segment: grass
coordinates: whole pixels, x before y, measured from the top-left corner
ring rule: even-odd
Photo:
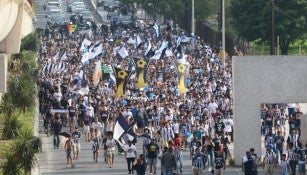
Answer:
[[[22,124],[22,131],[29,130],[31,130],[33,134],[34,130],[35,110],[35,108],[34,108],[27,111],[23,114],[24,113],[20,113],[19,118]],[[15,140],[16,139],[4,140],[0,139],[0,166],[5,160],[5,154],[7,150],[10,150],[12,144]],[[0,114],[0,133],[3,123],[4,119],[4,115],[2,114]],[[0,175],[2,174],[2,169],[0,169]]]

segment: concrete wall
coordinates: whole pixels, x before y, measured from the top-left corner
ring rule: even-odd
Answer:
[[[21,38],[34,31],[34,29],[32,20],[34,16],[34,14],[31,6],[27,0],[0,0],[0,52],[3,52],[9,54],[19,53],[20,48]]]
[[[234,82],[233,86],[234,104],[234,156],[236,165],[240,165],[242,157],[249,148],[254,147],[259,154],[261,149],[261,140],[260,128],[261,124],[260,115],[260,103],[280,103],[278,102],[290,103],[295,102],[300,103],[307,102],[307,57],[299,56],[247,56],[245,57],[233,57],[233,78]]]
[[[6,91],[6,87],[7,73],[7,69],[8,55],[4,54],[0,54],[0,94],[5,92]]]

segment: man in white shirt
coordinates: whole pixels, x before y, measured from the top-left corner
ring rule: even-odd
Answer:
[[[136,156],[137,158],[137,153],[135,145],[133,145],[131,140],[129,140],[128,143],[128,145],[125,145],[125,157],[127,161],[129,174],[132,174],[130,173],[134,174],[132,166],[135,161]]]
[[[207,108],[208,108],[211,114],[215,114],[216,112],[216,108],[217,110],[218,106],[214,99],[211,99],[210,103],[209,103]]]
[[[224,120],[224,124],[225,126],[224,131],[226,135],[230,135],[231,137],[231,142],[233,140],[232,135],[232,131],[233,121],[230,117],[230,114],[228,114],[226,119]]]
[[[104,127],[102,123],[98,121],[98,120],[97,116],[91,126],[93,130],[94,134],[96,130],[97,132],[97,137],[100,138],[101,136],[101,131],[105,130],[104,129]]]

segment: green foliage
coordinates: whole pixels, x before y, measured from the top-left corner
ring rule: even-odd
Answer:
[[[232,18],[231,21],[234,28],[237,32],[240,37],[244,37],[249,41],[254,41],[260,39],[260,43],[269,43],[271,38],[271,10],[270,1],[266,0],[249,0],[245,1],[239,0],[233,0],[230,5],[230,13]],[[279,1],[275,1],[275,32],[276,36],[279,36],[281,52],[283,54],[288,54],[288,49],[290,44],[303,37],[306,36],[307,23],[306,19],[307,13],[307,3],[299,3],[300,1],[277,0]]]
[[[18,164],[15,163],[15,157],[14,159],[13,155],[8,154],[7,156],[6,154],[6,160],[7,158],[6,163],[5,161],[2,167],[3,174],[8,175],[19,175],[21,173]]]
[[[4,114],[5,117],[11,117],[13,114],[14,110],[14,106],[12,102],[12,97],[10,93],[6,93],[2,96],[2,100],[0,104],[0,112]]]
[[[191,0],[122,0],[120,1],[127,4],[136,3],[141,4],[148,14],[153,15],[163,15],[164,19],[167,19],[172,18],[177,23],[181,25],[181,27],[185,28],[190,29],[191,13]],[[206,0],[208,1],[200,0],[195,0],[195,18],[196,20],[205,21],[205,20],[216,8],[217,7],[212,5],[216,5],[215,0]]]
[[[21,51],[25,50],[34,51],[38,51],[39,43],[38,38],[38,34],[34,32],[29,34],[21,40],[21,45],[20,49]]]
[[[33,136],[32,132],[29,130],[25,130],[15,141],[12,146],[12,149],[8,151],[6,156],[7,160],[4,164],[3,168],[3,172],[6,174],[10,174],[14,175],[16,174],[20,174],[21,170],[23,170],[26,174],[30,174],[31,170],[31,169],[37,162],[36,154],[42,151],[42,142],[40,138],[35,136]]]
[[[24,113],[26,112],[26,109],[33,107],[35,104],[36,94],[36,87],[34,82],[26,75],[23,75],[19,76],[11,77],[11,78],[8,83],[8,92],[12,97],[12,102],[14,106]]]
[[[20,121],[18,120],[18,116],[14,115],[12,116],[6,116],[4,121],[1,135],[2,139],[6,139],[4,140],[15,138],[18,136],[19,136],[21,129],[22,125]]]

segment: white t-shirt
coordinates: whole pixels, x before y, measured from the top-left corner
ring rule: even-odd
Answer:
[[[177,123],[175,123],[172,125],[173,129],[173,130],[175,134],[179,134],[179,124]]]
[[[98,123],[94,122],[92,123],[92,127],[95,131],[96,128],[98,132],[103,129],[103,126],[101,122],[96,122]]]
[[[225,119],[224,122],[225,127],[224,130],[226,132],[232,132],[232,130],[233,120],[231,119]]]
[[[210,113],[216,113],[216,108],[217,110],[218,106],[215,102],[212,103],[211,101],[208,105],[208,109],[210,110]]]
[[[125,147],[125,151],[127,154],[127,158],[135,158],[136,156],[136,149],[135,145],[130,145],[132,146],[126,145]]]
[[[109,140],[111,139],[107,139],[106,144],[108,147],[108,151],[115,151],[115,147],[116,143],[114,139]]]

